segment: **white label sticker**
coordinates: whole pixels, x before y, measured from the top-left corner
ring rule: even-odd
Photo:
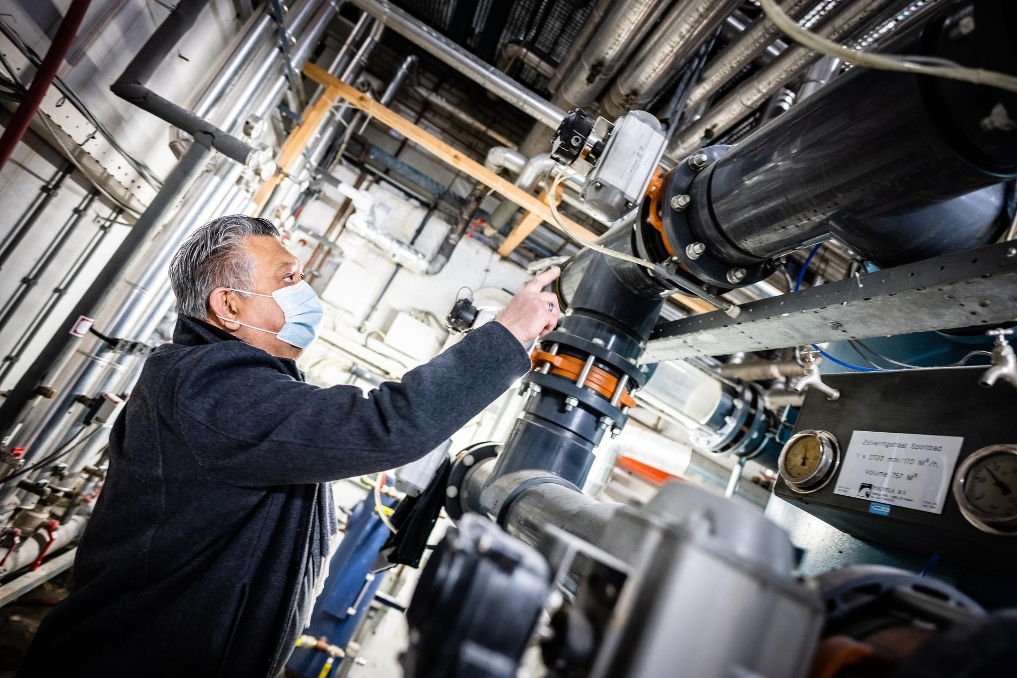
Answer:
[[[79,337],[83,337],[87,335],[94,322],[93,319],[83,315],[78,317],[77,321],[75,322],[70,331],[70,334]]]
[[[942,513],[944,502],[963,441],[963,437],[956,437],[864,431],[855,431],[852,435],[836,483],[835,494],[884,503],[927,512]]]

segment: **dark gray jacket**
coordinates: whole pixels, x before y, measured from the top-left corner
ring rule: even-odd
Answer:
[[[203,322],[181,317],[172,342],[150,355],[135,390],[111,432],[109,475],[79,548],[75,564],[75,590],[44,619],[19,675],[23,678],[51,676],[271,676],[283,665],[304,625],[314,586],[336,524],[328,481],[397,467],[429,452],[494,400],[530,367],[521,344],[498,322],[485,325],[430,362],[407,373],[401,383],[388,383],[364,396],[358,387],[340,386],[323,389],[305,383],[294,361],[274,357]]]

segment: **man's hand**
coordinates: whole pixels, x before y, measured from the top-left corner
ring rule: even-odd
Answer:
[[[559,277],[561,268],[553,267],[532,279],[515,295],[496,320],[503,325],[524,345],[539,337],[543,336],[555,329],[559,316],[559,312],[557,295],[552,292],[542,292],[543,288]]]

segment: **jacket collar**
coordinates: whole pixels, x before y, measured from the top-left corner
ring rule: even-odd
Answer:
[[[214,344],[226,341],[243,341],[229,333],[205,321],[182,315],[178,315],[173,335],[173,344],[185,346],[196,346]],[[284,371],[297,380],[304,381],[304,374],[299,370],[295,361],[288,358],[274,357],[282,364]]]
[[[193,346],[212,344],[222,341],[241,341],[227,332],[205,321],[181,315],[178,316],[173,335],[173,343],[178,345]]]

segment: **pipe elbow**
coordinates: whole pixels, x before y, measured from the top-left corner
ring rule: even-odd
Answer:
[[[527,162],[527,158],[523,154],[516,150],[505,146],[495,146],[490,149],[485,159],[484,166],[490,171],[497,173],[504,169],[517,173],[522,169]]]
[[[374,198],[370,193],[358,189],[348,184],[343,183],[339,183],[338,188],[339,192],[351,201],[356,212],[362,215],[362,218],[369,221],[372,220],[372,212],[374,204]]]

